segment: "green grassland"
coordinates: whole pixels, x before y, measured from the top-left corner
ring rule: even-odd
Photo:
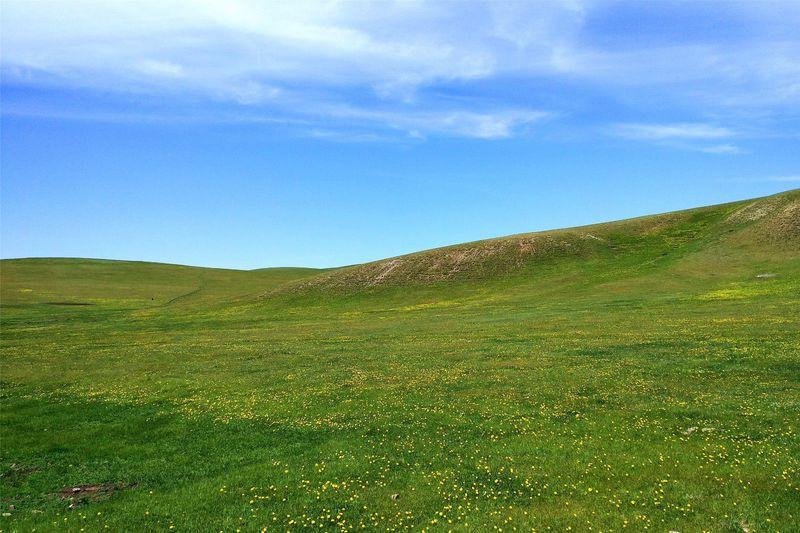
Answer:
[[[256,531],[376,529],[590,531],[800,531],[800,190],[767,198],[600,225],[482,241],[333,270],[269,269],[248,272],[144,263],[69,259],[6,260],[0,263],[2,404],[0,438],[1,531],[110,530]]]

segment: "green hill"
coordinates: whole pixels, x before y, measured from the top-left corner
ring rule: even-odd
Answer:
[[[341,269],[305,280],[297,285],[304,288],[323,288],[351,292],[378,287],[402,285],[428,285],[451,281],[493,280],[502,277],[519,277],[523,283],[556,265],[561,273],[566,265],[590,263],[608,269],[623,269],[614,276],[633,276],[665,266],[670,266],[705,252],[713,254],[722,249],[744,252],[748,250],[767,259],[778,251],[796,252],[800,239],[800,191],[796,190],[765,198],[615,222],[561,230],[524,234],[463,244],[421,252]]]
[[[0,488],[0,530],[240,530],[361,529],[619,531],[793,531],[800,524],[800,189],[770,197],[578,228],[519,235],[447,247],[339,269],[270,269],[243,271],[89,259],[21,259],[0,261]]]
[[[187,302],[222,302],[255,294],[290,281],[317,274],[321,270],[306,268],[270,268],[251,271],[205,268],[147,262],[57,258],[8,259],[0,262],[0,274],[2,281],[0,296],[4,305],[45,304],[56,305],[161,306]]]

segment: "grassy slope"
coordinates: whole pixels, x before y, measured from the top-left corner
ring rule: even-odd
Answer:
[[[231,530],[365,527],[455,529],[519,528],[597,530],[800,530],[800,326],[800,194],[796,191],[778,197],[591,227],[467,244],[315,275],[294,271],[221,271],[149,264],[59,260],[2,261],[2,499],[15,509],[0,524],[3,529],[163,528]],[[55,495],[62,488],[85,483],[121,483],[131,488],[72,509]],[[51,305],[69,301],[94,305]]]

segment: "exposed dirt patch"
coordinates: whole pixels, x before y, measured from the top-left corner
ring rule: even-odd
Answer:
[[[583,238],[596,240],[601,242],[605,242],[607,240],[603,238],[590,233],[583,234]]]
[[[796,246],[797,241],[800,240],[800,199],[793,199],[780,205],[774,205],[768,216],[764,217],[757,221],[746,230],[751,234],[758,236],[759,240],[792,246]]]
[[[744,223],[751,222],[762,219],[777,209],[781,199],[779,198],[768,198],[750,203],[742,207],[731,214],[726,219],[727,222],[736,223]]]
[[[73,508],[88,503],[100,501],[108,498],[120,491],[133,488],[133,484],[111,483],[105,483],[103,484],[90,484],[73,486],[62,489],[58,494],[61,499],[70,502],[69,508]]]
[[[743,243],[767,243],[786,249],[796,250],[800,237],[800,190],[798,190],[752,202],[736,210],[724,220],[728,223],[747,225],[743,229],[734,234],[733,239]]]
[[[771,222],[769,228],[775,236],[782,237],[795,237],[800,236],[800,200],[796,200],[786,205],[777,213]]]
[[[389,275],[395,269],[402,264],[402,260],[398,259],[393,259],[380,264],[383,269],[375,276],[370,285],[374,285],[379,283]]]

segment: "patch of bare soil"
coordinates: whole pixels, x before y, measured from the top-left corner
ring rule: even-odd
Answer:
[[[58,494],[62,500],[66,500],[70,502],[70,508],[89,503],[103,500],[122,490],[130,489],[134,486],[130,484],[112,483],[106,483],[102,484],[90,484],[73,486],[62,489]]]
[[[800,201],[793,201],[784,207],[774,218],[772,225],[773,232],[779,236],[796,236],[800,235]]]
[[[773,242],[787,244],[796,243],[800,237],[800,200],[794,200],[782,205],[778,206],[771,212],[770,216],[760,220],[753,226],[750,229],[762,239]]]
[[[763,218],[770,214],[780,205],[781,198],[769,198],[750,203],[730,214],[726,219],[727,222],[736,223],[741,223],[752,222]]]
[[[380,271],[374,278],[369,285],[375,285],[379,283],[387,277],[395,269],[403,263],[400,259],[393,259],[381,264],[382,269]]]

